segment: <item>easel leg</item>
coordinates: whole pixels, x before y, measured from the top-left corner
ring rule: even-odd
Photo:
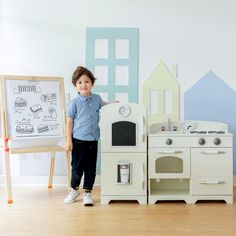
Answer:
[[[70,174],[71,176],[70,169],[70,152],[68,151],[66,151],[66,165],[67,179],[68,193],[70,190],[70,178],[71,180]]]
[[[49,179],[48,184],[48,188],[52,188],[52,183],[54,170],[55,158],[55,152],[53,152],[51,153],[50,168]]]
[[[9,204],[13,203],[12,194],[11,176],[10,171],[10,164],[9,153],[8,151],[4,151],[5,162],[6,172],[7,185],[8,197],[8,202]]]

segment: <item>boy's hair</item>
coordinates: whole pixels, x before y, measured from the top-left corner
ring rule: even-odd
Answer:
[[[82,75],[87,75],[90,79],[92,83],[92,85],[94,84],[96,79],[92,73],[91,71],[84,67],[80,66],[78,66],[74,72],[72,76],[72,83],[75,87],[76,85],[76,84],[79,79]]]

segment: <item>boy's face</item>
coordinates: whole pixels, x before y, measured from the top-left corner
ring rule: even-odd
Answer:
[[[76,88],[81,95],[85,96],[89,96],[91,92],[91,90],[93,86],[91,79],[86,75],[82,75],[78,80],[76,83]]]

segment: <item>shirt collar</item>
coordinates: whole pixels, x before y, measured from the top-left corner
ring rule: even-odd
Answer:
[[[85,96],[81,95],[78,91],[78,97],[83,101],[87,101],[91,99],[93,99],[93,96],[92,91],[89,96]]]

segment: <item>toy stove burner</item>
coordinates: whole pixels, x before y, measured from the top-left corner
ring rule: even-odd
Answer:
[[[214,130],[210,131],[198,131],[194,130],[196,131],[190,131],[190,134],[225,134],[225,131],[221,130],[223,131],[212,131]]]
[[[225,134],[225,131],[221,130],[223,131],[208,131],[208,134]]]
[[[190,134],[207,134],[207,131],[190,131]]]

